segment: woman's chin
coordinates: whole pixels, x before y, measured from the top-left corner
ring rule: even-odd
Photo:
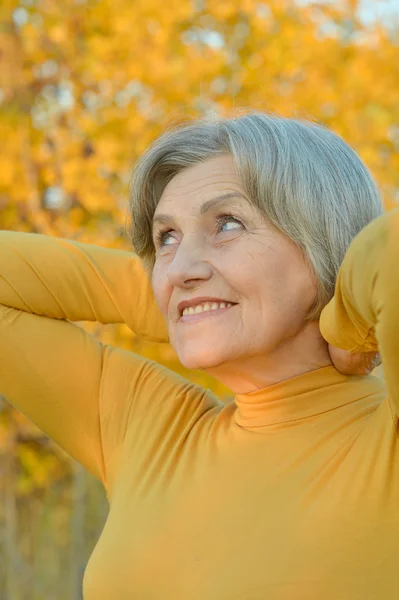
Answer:
[[[203,370],[218,366],[225,361],[222,357],[212,353],[212,355],[209,351],[202,353],[197,351],[191,352],[177,352],[179,360],[184,367],[189,369],[196,370]]]

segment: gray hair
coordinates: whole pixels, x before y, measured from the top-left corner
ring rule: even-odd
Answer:
[[[152,238],[152,220],[157,205],[167,184],[183,169],[223,154],[231,154],[246,196],[272,224],[292,240],[302,252],[317,281],[317,293],[306,317],[307,321],[319,319],[321,311],[333,296],[338,272],[351,241],[365,226],[384,212],[379,190],[370,172],[358,155],[342,138],[323,125],[304,118],[284,118],[268,111],[246,109],[246,114],[229,118],[216,116],[186,120],[170,127],[150,145],[134,166],[130,183],[129,211],[132,222],[129,232],[134,250],[141,259],[147,273],[151,275],[155,260],[155,250]]]

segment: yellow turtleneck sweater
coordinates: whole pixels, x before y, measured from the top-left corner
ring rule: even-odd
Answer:
[[[110,505],[109,516],[86,570],[83,583],[85,600],[389,600],[398,599],[399,549],[399,208],[373,221],[353,240],[340,270],[334,297],[321,314],[320,329],[328,341],[343,348],[358,351],[380,349],[386,382],[375,376],[343,376],[331,365],[254,392],[238,395],[226,405],[213,394],[152,361],[101,342],[69,321],[126,322],[135,332],[152,339],[167,340],[167,329],[152,297],[149,282],[135,254],[36,234],[0,231],[0,393],[103,482]]]

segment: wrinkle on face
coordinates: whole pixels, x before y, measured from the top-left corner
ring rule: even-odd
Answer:
[[[168,323],[170,341],[182,364],[188,368],[204,370],[238,393],[245,393],[330,363],[326,341],[322,338],[317,323],[306,323],[305,318],[316,294],[316,284],[301,250],[244,198],[219,208],[213,207],[206,215],[198,216],[200,206],[206,201],[228,191],[237,191],[245,195],[231,156],[221,156],[181,171],[166,187],[157,208],[158,213],[168,213],[174,217],[173,242],[157,250],[152,280],[156,300]],[[239,303],[222,316],[205,318],[195,324],[182,324],[177,317],[176,307],[179,301],[198,296],[210,296],[227,298]],[[244,223],[244,228],[237,227],[217,229],[218,212],[229,213]]]

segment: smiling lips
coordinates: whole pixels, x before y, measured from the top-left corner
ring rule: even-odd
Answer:
[[[196,314],[212,310],[215,310],[219,308],[224,308],[233,304],[233,303],[225,301],[206,301],[195,305],[187,306],[182,310],[182,315],[189,314]]]
[[[203,305],[199,305],[196,309],[200,307],[203,309],[197,312],[193,312],[193,308],[184,309],[183,314],[179,321],[184,323],[185,322],[194,322],[205,318],[219,315],[225,312],[236,304],[220,302],[222,303],[206,303]],[[216,304],[216,308],[212,308],[212,304],[214,305]]]

